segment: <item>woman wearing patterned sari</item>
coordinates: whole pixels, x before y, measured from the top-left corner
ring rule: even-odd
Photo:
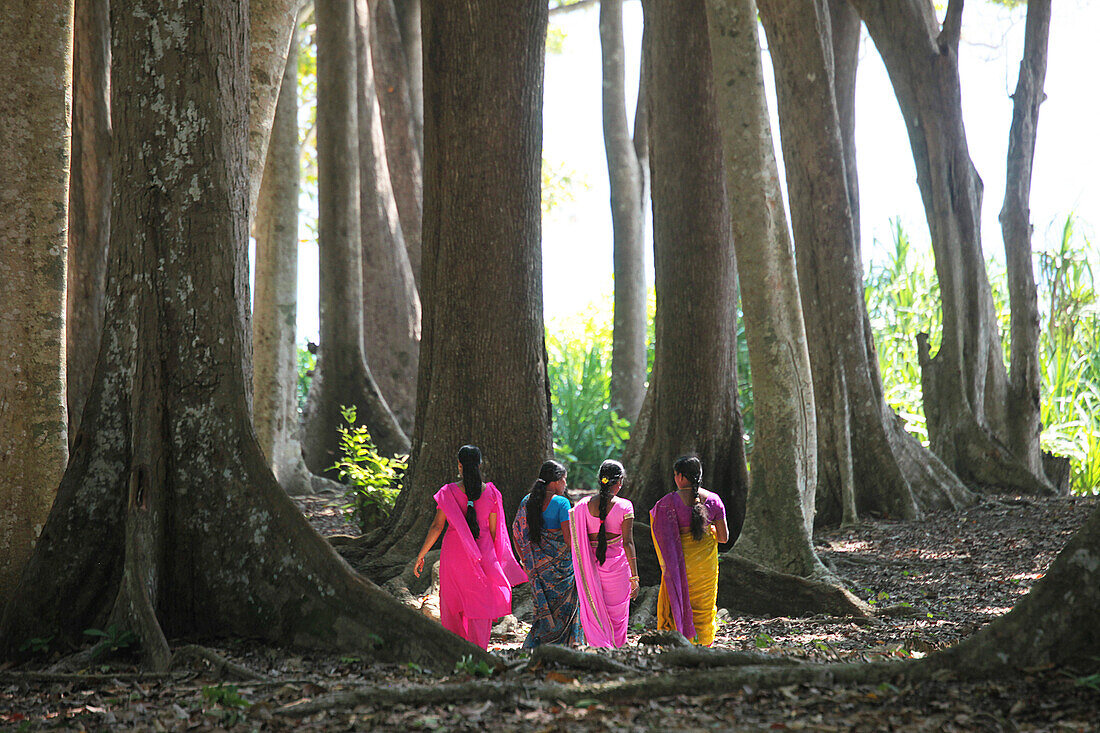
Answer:
[[[695,644],[709,646],[714,642],[718,572],[717,544],[729,540],[724,505],[716,494],[701,488],[702,464],[697,456],[685,456],[677,460],[674,466],[674,479],[677,489],[660,499],[650,512],[651,530],[662,570],[662,575],[658,599],[658,628],[678,630]]]
[[[569,544],[569,501],[563,495],[566,485],[566,469],[559,461],[549,460],[542,465],[539,475],[528,496],[521,501],[513,525],[513,534],[520,559],[530,579],[534,608],[534,617],[531,629],[523,644],[523,648],[532,648],[544,643],[571,645],[583,641],[578,613],[576,588]]]

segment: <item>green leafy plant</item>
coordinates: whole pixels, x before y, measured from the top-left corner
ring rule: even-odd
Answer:
[[[19,647],[20,652],[30,651],[32,654],[39,655],[48,654],[50,645],[55,636],[48,637],[35,637],[25,640]]]
[[[307,397],[316,365],[316,356],[311,350],[312,346],[297,346],[297,366],[298,374],[296,395],[299,413],[304,410]]]
[[[83,633],[88,636],[98,639],[91,656],[91,661],[97,661],[118,651],[127,649],[138,641],[138,637],[131,631],[122,629],[112,623],[104,630],[93,628],[86,629]]]
[[[202,696],[206,706],[218,706],[213,710],[206,711],[215,717],[222,719],[227,729],[246,719],[246,710],[253,704],[241,695],[235,685],[218,685],[216,686],[203,686],[202,691]]]
[[[760,649],[765,649],[775,645],[775,639],[766,633],[760,633],[755,637],[754,642],[755,646]]]
[[[472,655],[465,655],[455,664],[454,671],[455,674],[463,674],[475,677],[488,677],[492,675],[494,669],[484,660],[475,660]]]
[[[340,477],[348,486],[344,496],[347,501],[343,508],[347,516],[364,531],[376,526],[390,514],[400,490],[400,482],[407,467],[407,456],[384,457],[379,454],[365,425],[356,425],[357,416],[355,407],[342,406],[341,413],[348,426],[338,427],[340,435],[339,445],[341,457],[332,468],[338,471]]]

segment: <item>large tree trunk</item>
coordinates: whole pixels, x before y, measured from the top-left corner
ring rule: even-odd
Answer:
[[[645,392],[646,368],[646,291],[643,250],[644,224],[642,173],[627,122],[625,103],[625,53],[623,35],[622,0],[601,0],[599,25],[602,54],[602,108],[603,130],[609,173],[614,245],[614,318],[610,394],[610,404],[619,416],[633,422],[637,418]]]
[[[211,0],[183,3],[139,0],[115,5],[113,16],[113,87],[128,91],[113,97],[115,188],[106,324],[100,359],[83,429],[43,536],[0,623],[0,652],[12,656],[26,638],[53,636],[59,649],[80,643],[84,629],[114,624],[137,633],[148,665],[161,670],[169,663],[168,637],[187,635],[242,636],[329,650],[360,649],[379,659],[447,663],[464,654],[485,655],[352,573],[283,493],[265,463],[250,426],[242,352],[246,351],[248,183],[246,165],[247,7],[238,0]]]
[[[737,393],[736,332],[737,272],[722,162],[715,152],[721,144],[715,108],[706,20],[701,1],[646,0],[644,4],[651,170],[657,303],[654,372],[651,378],[648,415],[631,437],[637,451],[630,462],[630,495],[641,515],[672,488],[672,464],[679,455],[696,452],[704,463],[704,486],[719,494],[726,505],[733,538],[742,520],[748,486],[743,429]]]
[[[317,24],[318,80],[317,138],[319,183],[320,327],[320,356],[310,392],[303,443],[305,458],[311,472],[333,476],[332,468],[338,457],[338,426],[343,425],[342,406],[356,407],[358,420],[366,424],[378,448],[385,454],[407,453],[410,444],[380,392],[365,361],[363,346],[363,300],[358,171],[359,165],[357,111],[355,8],[352,0],[319,0],[315,5]]]
[[[834,66],[829,14],[823,0],[759,0],[760,11],[775,69],[781,132],[795,242],[799,282],[813,374],[818,436],[818,522],[853,522],[864,512],[895,518],[917,518],[926,510],[961,507],[972,495],[935,457],[896,427],[896,419],[876,388],[877,372],[865,310],[861,260],[847,186],[845,154],[833,84]],[[923,452],[925,465],[904,458],[906,453]]]
[[[297,358],[296,335],[298,254],[299,156],[297,108],[297,78],[298,35],[296,31],[292,38],[274,120],[253,228],[256,247],[253,348],[253,424],[260,447],[281,486],[291,495],[312,493],[312,476],[304,462],[298,435],[300,428],[297,394]]]
[[[958,64],[958,45],[961,28],[962,1],[950,0],[941,30],[930,0],[853,0],[884,60],[907,127],[933,247],[943,309],[943,335],[938,353],[932,359],[925,335],[918,339],[924,404],[932,450],[965,482],[1004,490],[1046,494],[1053,490],[1043,474],[1031,470],[1032,461],[1013,454],[1002,441],[1007,383],[996,318],[980,240],[981,181],[969,156],[963,122]]]
[[[1040,445],[1040,404],[1039,315],[1032,257],[1029,201],[1039,108],[1045,97],[1044,90],[1052,0],[1028,0],[1025,32],[1025,44],[1016,91],[1013,95],[1014,105],[1007,157],[1006,193],[1000,216],[1006,255],[1011,316],[1010,377],[1005,441],[1013,454],[1021,458],[1033,474],[1044,475]]]
[[[107,263],[111,201],[109,88],[110,44],[109,0],[77,0],[74,5],[72,161],[69,192],[66,315],[66,379],[69,443],[74,442],[94,372],[103,325],[104,285]]]
[[[424,321],[411,469],[391,523],[373,551],[389,551],[392,557],[411,557],[422,542],[434,512],[433,492],[456,476],[456,451],[464,442],[479,445],[485,456],[484,475],[502,490],[506,512],[513,512],[532,482],[541,462],[552,455],[542,304],[540,183],[541,179],[542,93],[547,6],[543,3],[517,3],[512,0],[474,0],[464,3],[433,3],[424,5],[424,40],[431,63],[426,69],[424,273]]]
[[[391,182],[372,61],[371,18],[367,0],[356,0],[356,35],[359,180],[363,286],[363,323],[364,353],[381,392],[403,431],[411,431],[414,415],[421,314],[419,298],[403,239],[403,231]]]
[[[817,481],[817,450],[813,387],[794,258],[783,207],[764,91],[755,6],[752,0],[707,0],[706,5],[730,211],[739,213],[732,220],[752,374],[757,443],[752,458],[753,470],[744,526],[734,551],[770,568],[802,577],[828,575],[811,545],[815,489]]]
[[[73,19],[71,2],[57,0],[37,3],[3,3],[0,10],[0,146],[5,152],[0,158],[0,343],[4,352],[0,362],[0,598],[6,598],[34,546],[54,498],[56,486],[67,461],[64,318],[65,308],[66,226],[69,175],[70,95]]]
[[[372,20],[371,49],[376,92],[379,102],[389,172],[409,262],[419,288],[421,258],[423,177],[421,156],[417,130],[419,123],[414,113],[410,89],[410,75],[394,0],[371,0],[370,7]]]

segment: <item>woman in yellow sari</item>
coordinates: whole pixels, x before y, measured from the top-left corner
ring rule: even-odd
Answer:
[[[714,642],[718,572],[718,543],[729,540],[723,502],[716,494],[701,488],[702,464],[697,456],[683,456],[675,462],[673,476],[677,489],[659,500],[650,513],[651,529],[662,570],[662,575],[658,600],[658,629],[676,629],[695,644],[709,646]]]

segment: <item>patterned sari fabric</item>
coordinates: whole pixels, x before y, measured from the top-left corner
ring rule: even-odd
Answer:
[[[718,575],[718,560],[717,543],[712,525],[708,524],[703,537],[697,541],[693,539],[690,530],[690,510],[674,491],[662,498],[650,512],[651,530],[662,569],[662,576],[658,600],[658,629],[676,629],[695,644],[709,646],[714,642]],[[717,521],[726,514],[720,499],[712,492],[703,492],[705,513],[710,522]]]
[[[596,557],[596,535],[599,530],[600,520],[592,515],[587,507],[593,496],[579,502],[570,512],[571,540],[581,622],[586,642],[595,647],[620,647],[626,643],[630,595],[630,569],[621,537],[608,541],[604,564],[599,563]],[[623,520],[633,517],[633,506],[629,501],[615,497],[605,519],[608,535],[621,534]]]
[[[544,643],[570,645],[583,642],[577,599],[577,591],[568,539],[559,528],[542,527],[540,544],[531,543],[526,508],[529,496],[521,501],[513,525],[513,534],[520,559],[530,579],[534,608],[534,617],[531,629],[523,644],[523,648],[532,648]]]
[[[466,519],[467,500],[462,483],[451,483],[438,490],[434,498],[446,517],[448,525],[443,540],[440,562],[440,609],[442,626],[482,648],[487,648],[492,620],[511,613],[511,587],[527,580],[526,574],[515,558],[510,541],[500,493],[492,483],[487,483],[479,499],[473,502],[480,534],[475,540]],[[489,528],[489,516],[497,515],[497,536],[493,537]]]

